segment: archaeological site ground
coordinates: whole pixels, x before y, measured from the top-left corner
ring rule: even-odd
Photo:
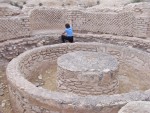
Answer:
[[[121,7],[89,7],[85,6],[81,7],[65,6],[65,4],[55,7],[46,6],[41,3],[37,5],[31,4],[26,5],[26,3],[18,4],[14,2],[10,2],[6,3],[0,3],[0,113],[150,113],[150,2],[143,2],[127,4]],[[74,33],[74,43],[61,43],[60,37],[65,28],[65,23],[71,23]],[[101,4],[98,1],[97,4]]]

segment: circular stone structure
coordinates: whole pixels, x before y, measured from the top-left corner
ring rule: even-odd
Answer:
[[[132,48],[120,46],[109,44],[96,43],[71,43],[59,44],[44,46],[27,51],[13,59],[8,65],[6,71],[7,76],[10,99],[14,113],[73,113],[117,113],[120,109],[122,107],[129,102],[134,101],[150,101],[150,84],[148,84],[150,79],[150,55],[149,53]],[[126,93],[120,93],[112,95],[102,95],[96,96],[92,95],[82,96],[76,94],[59,92],[53,91],[48,90],[41,87],[37,87],[27,79],[40,74],[36,73],[42,69],[42,71],[46,71],[45,68],[50,68],[51,63],[56,62],[59,57],[65,54],[74,51],[78,51],[97,52],[106,53],[111,55],[117,59],[119,63],[119,72],[122,72],[124,74],[130,72],[129,77],[133,77],[136,81],[132,81],[133,84],[128,84],[123,85],[125,86],[129,85],[128,89],[133,85],[137,85],[141,82],[141,86],[148,86],[143,90],[129,91]],[[131,74],[130,68],[135,69]],[[121,85],[122,81],[118,84]],[[134,87],[131,88],[134,90]]]
[[[75,52],[73,52],[65,54],[59,57],[57,61],[58,69],[57,75],[58,81],[58,89],[61,91],[67,92],[71,92],[83,95],[93,95],[110,94],[114,94],[118,92],[118,89],[119,83],[116,77],[118,70],[118,64],[119,64],[116,58],[111,55],[105,53],[99,52],[78,51],[77,51]]]

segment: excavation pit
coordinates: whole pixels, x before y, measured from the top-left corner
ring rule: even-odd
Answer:
[[[116,76],[118,71],[118,62],[116,58],[111,55],[105,53],[97,52],[77,51],[75,52],[73,52],[66,54],[63,55],[58,58],[57,63],[58,67],[57,71],[58,87],[59,91],[67,92],[71,92],[83,95],[93,95],[110,94],[114,94],[118,92],[118,88],[119,84]],[[65,83],[62,81],[66,81]]]
[[[54,7],[40,6],[30,6],[26,4],[22,9],[12,6],[11,5],[17,4],[5,5],[0,6],[0,23],[1,27],[0,32],[0,62],[13,60],[9,64],[7,70],[7,82],[5,83],[5,72],[0,73],[0,82],[5,84],[0,84],[0,90],[4,88],[4,96],[0,97],[0,102],[2,101],[0,107],[0,111],[4,113],[8,113],[10,105],[9,100],[11,101],[12,108],[10,108],[10,113],[12,109],[14,113],[117,113],[120,108],[130,101],[150,101],[150,47],[150,17],[149,13],[150,7],[149,3],[141,3],[125,5],[124,7],[113,8],[109,7],[94,7],[80,8],[66,7],[65,2],[64,2],[62,7],[52,8]],[[62,72],[58,66],[58,73],[57,70],[57,59],[63,55],[74,51],[98,52],[110,55],[116,59],[119,63],[116,70],[102,69],[101,73],[97,70],[92,68],[78,71],[68,69],[65,75],[70,75],[74,74],[74,81],[69,82],[72,76],[65,76],[63,79],[57,78],[57,74]],[[70,23],[73,28],[74,34],[74,42],[85,42],[81,43],[63,44],[37,48],[41,46],[61,43],[60,42],[59,38],[65,28],[65,23]],[[66,90],[57,89],[57,81],[59,85],[65,86]],[[37,80],[44,86],[39,86],[39,83],[35,84],[31,80]],[[96,43],[84,43],[87,42],[100,42],[100,44]],[[24,52],[33,48],[36,48],[27,52]],[[4,98],[9,95],[11,98]],[[99,81],[104,81],[101,83],[99,85]],[[109,87],[112,91],[108,91]],[[132,48],[134,48],[140,49],[138,50]],[[119,82],[119,90],[118,88],[118,84]],[[7,90],[9,87],[9,92]],[[117,94],[114,93],[118,91]]]
[[[32,113],[33,110],[36,110],[36,113],[40,112],[47,113],[55,112],[62,113],[117,113],[122,106],[131,101],[138,101],[149,100],[150,89],[149,91],[150,83],[149,84],[150,76],[149,77],[150,70],[150,63],[149,61],[150,57],[149,53],[132,48],[114,45],[110,44],[90,43],[68,43],[64,44],[58,44],[40,47],[25,52],[14,59],[8,64],[7,71],[7,77],[10,96],[11,103],[13,103],[12,106],[15,113],[21,113],[25,109],[27,112]],[[63,92],[68,92],[66,93],[61,92],[58,90],[50,90],[43,87],[36,87],[33,83],[28,80],[39,76],[43,72],[45,72],[51,68],[54,72],[51,73],[56,73],[56,68],[52,66],[52,63],[56,64],[57,60],[65,55],[69,54],[78,53],[77,51],[82,51],[93,54],[90,56],[93,56],[95,52],[98,56],[99,53],[105,54],[112,57],[117,62],[114,70],[116,73],[114,74],[117,79],[113,79],[117,84],[116,80],[118,79],[119,83],[119,92],[117,94],[113,94],[109,95],[108,90],[103,94],[98,95],[93,93],[89,94],[89,92],[85,94],[80,94],[81,91],[83,92],[83,88],[70,89],[69,88]],[[73,78],[68,76],[65,76],[66,78],[61,79],[65,85]],[[68,70],[67,74],[71,76],[72,72]],[[57,74],[61,72],[59,67],[57,70]],[[76,79],[78,75],[78,74],[74,70],[75,74]],[[91,62],[94,59],[89,58]],[[107,69],[103,72],[109,72]],[[80,92],[74,92],[80,89]],[[60,82],[59,78],[56,82]],[[59,63],[57,65],[53,65],[57,67]],[[91,74],[91,71],[87,72]],[[86,80],[85,78],[81,80]],[[77,84],[80,86],[82,84]],[[102,86],[105,88],[105,85]],[[92,91],[96,93],[96,91]],[[118,85],[115,86],[118,87]]]

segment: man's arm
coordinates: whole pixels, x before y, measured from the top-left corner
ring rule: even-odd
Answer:
[[[71,18],[69,23],[72,28],[72,26],[73,18],[72,20]]]

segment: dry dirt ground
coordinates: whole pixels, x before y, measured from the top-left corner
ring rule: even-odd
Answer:
[[[9,98],[9,94],[7,85],[6,72],[6,67],[8,63],[8,61],[0,61],[0,113],[13,113],[12,110]]]
[[[28,4],[32,4],[39,5],[37,4],[41,3],[45,5],[54,6],[62,6],[62,4],[67,5],[76,6],[80,6],[78,5],[84,6],[82,5],[89,7],[97,5],[104,6],[116,6],[114,7],[118,6],[122,6],[130,3],[133,2],[140,1],[138,0],[7,0],[9,1],[16,2],[20,3],[25,2]]]

